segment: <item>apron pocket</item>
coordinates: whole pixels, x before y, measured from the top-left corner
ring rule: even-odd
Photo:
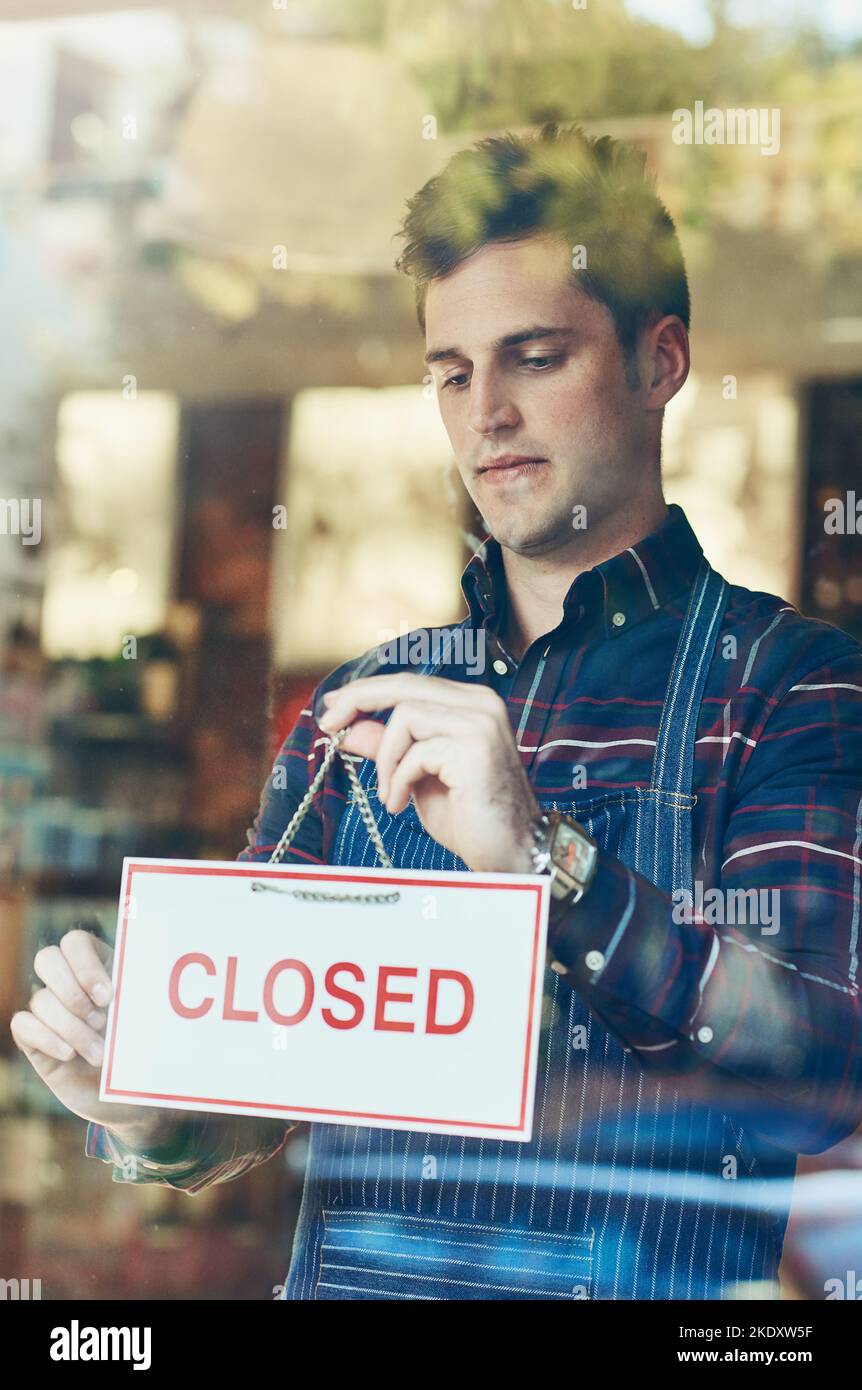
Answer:
[[[594,1234],[571,1235],[365,1209],[323,1209],[324,1230],[315,1299],[587,1299],[591,1297]]]

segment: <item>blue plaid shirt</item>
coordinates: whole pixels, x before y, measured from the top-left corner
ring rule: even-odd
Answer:
[[[570,982],[621,1041],[636,1046],[643,1065],[661,1071],[672,1042],[685,1048],[706,1089],[737,1096],[759,1110],[758,1131],[787,1152],[822,1153],[862,1124],[862,1008],[858,985],[858,951],[862,898],[862,647],[843,631],[801,614],[779,597],[732,585],[698,718],[693,776],[692,851],[697,891],[689,911],[603,849],[591,889],[552,935],[551,948]],[[490,681],[507,704],[514,738],[537,797],[571,797],[573,784],[609,792],[647,787],[672,659],[702,549],[681,508],[672,504],[663,525],[635,545],[576,577],[566,597],[561,622],[514,661],[497,637],[506,599],[500,548],[488,539],[461,576],[467,612],[460,625],[486,659],[440,672],[451,679]],[[201,1113],[187,1120],[169,1145],[135,1154],[99,1125],[88,1125],[86,1153],[112,1163],[114,1181],[165,1183],[191,1193],[239,1175],[278,1152],[296,1123]],[[321,680],[279,753],[239,860],[265,862],[320,765],[328,741],[317,725],[323,693],[350,680],[411,664],[409,640],[344,663]],[[285,858],[289,863],[324,864],[331,859],[350,788],[337,758]],[[780,903],[780,926],[728,920],[728,904],[753,904],[752,890],[761,905]],[[598,987],[583,966],[587,952],[605,950],[626,923],[623,937]],[[711,1007],[709,1041],[690,1037],[686,1022],[706,988]]]

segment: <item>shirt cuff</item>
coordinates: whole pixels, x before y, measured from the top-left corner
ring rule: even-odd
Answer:
[[[698,1038],[692,1029],[701,1000],[702,983],[719,948],[715,933],[703,924],[675,925],[672,896],[604,851],[599,853],[595,877],[580,902],[571,905],[549,935],[548,942],[554,965],[629,1045],[656,1048],[676,1041],[698,1050]],[[716,1048],[711,1046],[701,1060],[711,1064]]]
[[[194,1175],[198,1171],[199,1159],[191,1150],[194,1134],[194,1123],[182,1122],[177,1131],[167,1142],[142,1148],[127,1145],[104,1126],[88,1121],[85,1144],[85,1155],[114,1165],[113,1180],[119,1182],[143,1183],[164,1182],[176,1183],[177,1179]]]
[[[555,924],[549,925],[548,947],[554,960],[573,976],[577,984],[595,984],[600,981],[607,988],[614,977],[613,963],[634,914],[637,892],[635,876],[621,861],[600,850],[598,854],[593,879],[580,901],[569,905]]]

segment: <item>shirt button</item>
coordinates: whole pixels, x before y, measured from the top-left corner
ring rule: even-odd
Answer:
[[[506,663],[499,659],[493,661],[493,668],[496,673],[500,675],[504,675],[508,673],[508,668]]]
[[[602,968],[605,963],[605,957],[599,950],[590,950],[585,957],[585,964],[590,971],[596,971]]]
[[[703,1026],[698,1030],[697,1037],[699,1042],[706,1044],[713,1040],[713,1030],[707,1026]]]
[[[615,612],[612,617],[612,622],[615,627],[620,627],[625,624],[626,619],[625,614],[621,612]]]

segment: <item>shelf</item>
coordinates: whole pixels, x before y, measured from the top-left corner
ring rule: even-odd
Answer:
[[[94,713],[52,721],[50,732],[52,741],[59,745],[82,744],[129,747],[134,746],[160,749],[180,759],[188,755],[183,733],[173,724],[161,725],[134,714],[116,713]]]

